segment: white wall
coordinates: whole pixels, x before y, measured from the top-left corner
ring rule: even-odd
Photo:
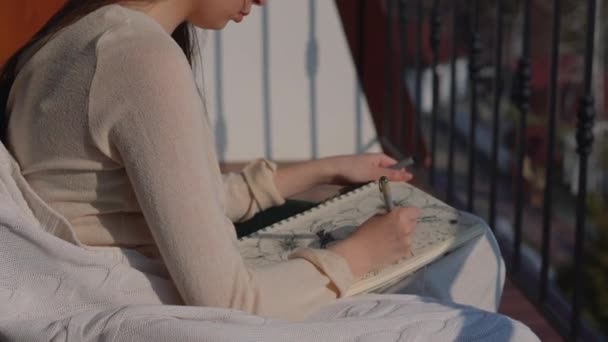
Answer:
[[[261,9],[255,8],[251,15],[241,24],[231,24],[222,33],[211,32],[207,34],[203,56],[204,64],[205,94],[211,119],[215,122],[219,157],[226,161],[242,161],[263,156],[277,160],[296,160],[312,158],[311,104],[307,71],[307,46],[309,42],[310,22],[310,0],[282,0],[270,2],[267,8],[269,43],[270,134],[265,136],[263,86],[262,29],[263,15]],[[357,111],[356,78],[354,66],[334,1],[313,1],[316,5],[315,15],[319,57],[317,80],[317,115],[318,157],[362,151],[380,151],[379,145],[374,142],[376,135],[365,98],[359,96],[361,108]],[[357,140],[356,129],[358,121],[361,127],[361,138]],[[221,92],[218,94],[218,80],[221,80]]]

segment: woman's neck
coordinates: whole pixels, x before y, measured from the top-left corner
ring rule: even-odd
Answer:
[[[153,2],[127,0],[118,2],[118,4],[124,7],[141,12],[149,16],[160,24],[164,28],[167,33],[172,34],[177,27],[185,21],[190,11],[190,1],[186,0],[168,0]]]

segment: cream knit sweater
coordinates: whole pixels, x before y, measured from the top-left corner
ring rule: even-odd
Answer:
[[[11,91],[8,108],[10,114],[8,147],[19,163],[26,180],[43,200],[70,221],[79,240],[86,245],[99,247],[110,246],[133,248],[152,258],[161,258],[184,302],[193,305],[235,308],[257,314],[280,318],[299,319],[331,300],[344,293],[353,280],[346,260],[326,250],[300,249],[286,262],[262,269],[247,269],[238,250],[233,222],[250,218],[258,211],[284,202],[273,182],[275,164],[262,159],[250,164],[240,173],[222,175],[218,166],[212,130],[188,62],[179,47],[157,22],[143,13],[115,5],[107,5],[95,11],[59,32],[24,63]]]

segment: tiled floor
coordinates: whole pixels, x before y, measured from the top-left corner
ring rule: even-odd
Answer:
[[[499,312],[503,314],[519,321],[527,325],[539,337],[541,341],[563,341],[563,339],[534,306],[513,284],[510,280],[506,280],[505,286]]]

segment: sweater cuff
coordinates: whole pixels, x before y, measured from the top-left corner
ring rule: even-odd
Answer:
[[[302,258],[307,260],[317,267],[323,273],[329,278],[336,287],[338,291],[338,298],[344,297],[351,286],[353,284],[354,278],[347,262],[344,258],[330,251],[326,250],[303,247],[298,249],[287,258],[289,259]]]
[[[274,206],[278,206],[284,204],[285,200],[279,192],[274,181],[274,175],[278,166],[274,163],[265,159],[259,159],[246,165],[241,172],[244,177],[246,182],[250,189],[252,194],[260,209],[263,210]]]

